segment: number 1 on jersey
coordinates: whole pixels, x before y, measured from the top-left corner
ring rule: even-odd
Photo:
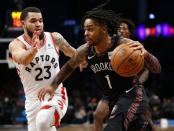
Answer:
[[[111,90],[112,88],[112,86],[110,80],[109,75],[105,75],[105,77],[107,80],[108,85]]]

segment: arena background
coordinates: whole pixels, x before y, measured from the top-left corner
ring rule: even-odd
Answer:
[[[10,59],[10,55],[7,48],[10,41],[22,33],[21,29],[18,25],[18,11],[21,11],[24,7],[31,6],[36,6],[42,10],[44,21],[46,31],[54,32],[55,31],[59,32],[68,40],[70,44],[76,48],[83,43],[83,32],[80,26],[80,21],[85,11],[89,10],[106,1],[104,0],[27,0],[1,0],[0,3],[0,75],[0,131],[13,131],[17,130],[26,131],[26,120],[24,108],[24,102],[25,98],[22,86],[13,64]],[[131,19],[136,25],[136,30],[135,32],[137,39],[143,43],[145,47],[157,57],[161,63],[162,67],[162,71],[160,75],[155,75],[151,74],[145,85],[149,93],[153,121],[159,131],[164,130],[174,130],[174,83],[174,59],[173,55],[174,47],[174,22],[173,9],[174,1],[170,0],[134,0],[130,1],[126,0],[113,0],[105,7],[108,9],[112,9],[117,13],[121,13],[123,17]],[[95,84],[95,82],[91,73],[87,68],[82,73],[77,69],[70,78],[63,83],[67,88],[70,102],[67,113],[62,122],[62,127],[59,131],[66,131],[70,130],[81,131],[85,131],[90,130],[91,124],[93,119],[92,114],[101,95],[100,91]],[[68,58],[61,54],[60,62],[62,66]]]

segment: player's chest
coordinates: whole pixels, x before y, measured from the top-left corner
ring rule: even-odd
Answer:
[[[112,52],[108,52],[110,53],[107,53],[101,56],[96,56],[96,55],[91,59],[90,60],[88,56],[88,63],[90,68],[93,72],[93,73],[97,74],[96,73],[108,71],[113,71],[110,63],[110,57]]]

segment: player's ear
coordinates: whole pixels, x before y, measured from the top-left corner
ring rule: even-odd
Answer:
[[[103,27],[102,25],[102,29],[106,34],[107,32],[107,26],[105,24]]]
[[[21,25],[24,26],[24,20],[21,20]]]

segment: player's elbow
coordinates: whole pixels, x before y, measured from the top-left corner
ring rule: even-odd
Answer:
[[[152,73],[159,74],[161,71],[161,66],[160,65],[152,69],[151,70]]]
[[[30,62],[30,61],[26,59],[22,59],[21,61],[21,65],[22,64],[26,66],[31,63]]]
[[[18,53],[13,53],[12,56],[13,60],[17,63],[20,64],[25,65],[25,66],[29,64],[30,62],[25,59],[25,58],[18,55]]]
[[[30,63],[28,62],[22,61],[21,64],[25,66],[26,66]]]
[[[161,71],[161,66],[159,66],[155,71],[155,73],[160,73]]]
[[[19,64],[21,64],[25,66],[27,66],[30,62],[23,58],[17,58],[15,61]]]

